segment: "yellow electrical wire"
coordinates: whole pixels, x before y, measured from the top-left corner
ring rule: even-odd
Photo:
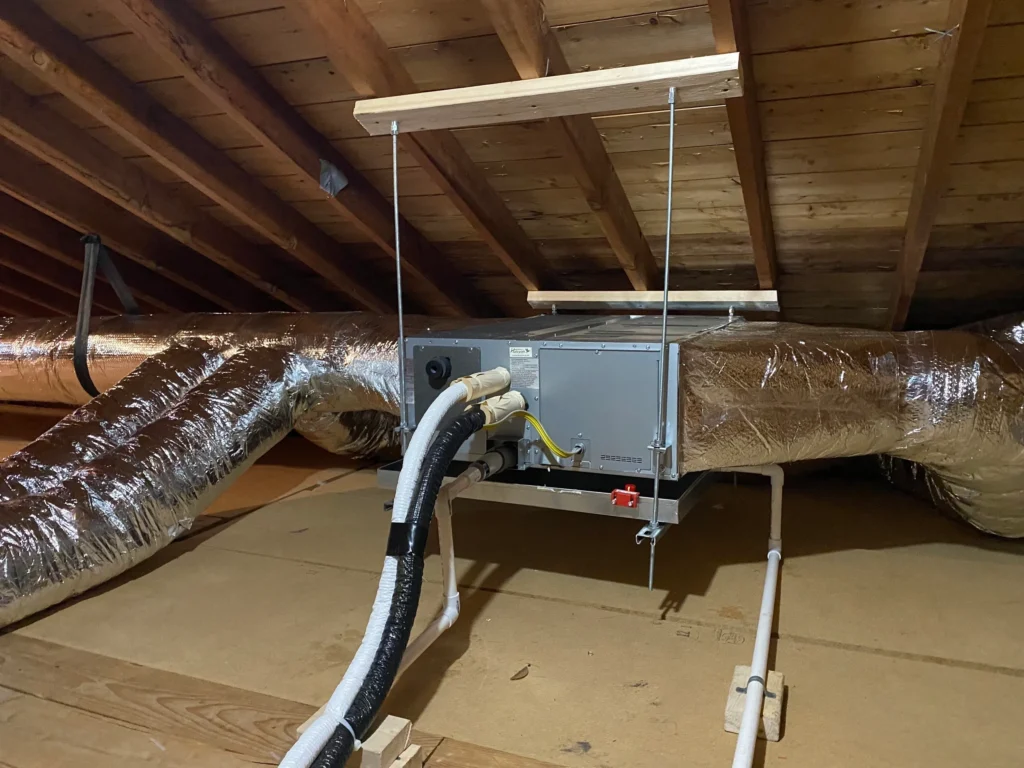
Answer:
[[[499,421],[486,427],[492,429],[514,417],[520,417],[524,419],[534,427],[543,443],[556,457],[564,459],[570,458],[580,451],[567,451],[559,446],[550,436],[540,421],[533,415],[526,411],[519,410],[510,413]]]

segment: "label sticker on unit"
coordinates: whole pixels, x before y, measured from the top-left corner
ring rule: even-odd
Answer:
[[[407,356],[405,362],[405,374],[406,404],[410,411],[409,418],[415,421],[415,377],[414,358],[411,356]]]
[[[511,375],[513,389],[537,389],[539,385],[539,358],[533,357],[533,347],[509,347],[510,363],[509,367]]]

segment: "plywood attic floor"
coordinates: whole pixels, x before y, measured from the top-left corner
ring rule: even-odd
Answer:
[[[374,591],[388,522],[372,471],[344,465],[290,440],[238,482],[194,533],[116,583],[0,636],[0,765],[19,768],[275,765],[300,723],[328,696],[359,642]],[[633,545],[636,524],[613,519],[460,502],[455,525],[464,613],[457,625],[398,682],[386,710],[413,720],[434,767],[538,768],[543,765],[652,767],[729,765],[735,737],[721,730],[727,689],[734,665],[748,663],[762,582],[768,487],[721,484],[659,547],[657,589],[646,590],[646,550]],[[756,766],[1021,766],[1024,761],[1024,546],[988,538],[879,483],[827,477],[790,481],[785,498],[785,552],[771,665],[786,675],[788,693],[782,742],[759,745]],[[428,620],[438,599],[437,556],[429,558],[420,621]],[[529,664],[525,679],[509,679]]]

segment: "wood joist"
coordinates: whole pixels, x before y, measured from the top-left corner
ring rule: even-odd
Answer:
[[[633,287],[637,290],[650,290],[659,282],[657,265],[599,133],[592,119],[586,116],[571,116],[551,121],[563,145],[565,161],[577,181]],[[526,79],[555,75],[568,74],[571,70],[558,41],[547,22],[542,0],[483,0],[501,41],[521,78]]]
[[[394,225],[391,205],[344,156],[314,129],[235,52],[187,3],[164,0],[112,0],[107,5],[118,18],[181,71],[184,77],[262,144],[279,151],[323,191],[324,198],[350,219],[364,234],[394,258]],[[403,266],[411,275],[404,285],[455,315],[473,316],[495,314],[497,309],[447,264],[440,252],[403,218],[399,219]]]
[[[753,289],[761,282],[754,270],[759,210],[775,232],[780,293],[789,320],[881,326],[898,300],[892,272],[902,261],[923,134],[948,37],[922,29],[946,30],[948,4],[942,0],[790,0],[780,3],[745,2],[747,34],[757,102],[771,209],[749,206],[749,163],[741,158],[743,122],[725,106],[678,112],[672,287]],[[310,132],[306,147],[324,139],[386,202],[391,186],[391,137],[367,137],[351,114],[360,93],[315,35],[308,34],[298,3],[143,0],[27,0],[19,5],[37,7],[245,171],[250,184],[262,184],[326,233],[354,260],[374,265],[390,295],[393,277],[389,249],[322,192],[306,156],[253,101],[232,106],[214,99],[187,69],[123,16],[155,7],[194,9],[207,29],[284,102]],[[616,241],[612,210],[634,219],[658,261],[664,244],[666,110],[590,120],[625,195],[625,207],[594,194],[604,176],[591,154],[585,157],[593,184],[579,170],[554,121],[454,130],[448,136],[479,178],[452,180],[466,197],[495,193],[513,224],[540,254],[538,274],[577,291],[628,289],[623,255],[641,250]],[[985,255],[1024,246],[1024,183],[1024,19],[1013,0],[995,0],[957,138],[947,145],[950,164],[937,202],[908,325],[933,327],[1014,308],[1016,260],[995,263]],[[718,11],[736,4],[667,5],[646,0],[618,0],[614,3],[547,0],[549,33],[517,32],[527,52],[549,69],[550,54],[529,50],[530,40],[557,44],[573,73],[711,55],[727,41]],[[525,74],[496,17],[484,3],[466,5],[443,0],[399,0],[378,5],[355,0],[419,92],[509,82]],[[73,267],[81,262],[77,236],[102,207],[134,225],[133,252],[121,260],[167,292],[165,307],[268,308],[275,300],[62,173],[28,158],[29,166],[62,182],[50,203],[63,205]],[[440,183],[403,146],[399,156],[403,217],[444,257],[442,272],[472,276],[471,289],[509,312],[528,312],[520,278],[494,257],[495,247]],[[295,262],[260,232],[28,72],[33,71],[0,56],[0,73],[235,232],[274,269]],[[406,294],[430,313],[448,312],[443,297],[408,269]],[[187,255],[231,281],[202,277],[170,253]],[[324,289],[322,279],[300,266],[306,281]],[[497,227],[496,235],[515,244],[514,229]],[[535,15],[536,2],[511,9]],[[410,251],[411,235],[403,234],[403,257]],[[37,184],[34,206],[46,200]]]
[[[328,281],[330,286],[367,309],[387,313],[392,305],[382,289],[382,282],[362,266],[340,258],[343,247],[257,182],[194,131],[31,3],[8,3],[0,6],[0,51],[195,186]],[[252,248],[243,237],[204,212],[187,206],[176,193],[152,180],[97,141],[75,135],[75,128],[62,119],[45,133],[83,147],[75,160],[66,151],[50,152],[21,125],[4,134],[43,159],[50,162],[252,284],[295,309],[337,308],[340,302],[310,279],[301,280],[298,263],[287,273],[271,265],[269,257]],[[39,117],[42,107],[30,105],[14,86],[6,83],[4,113],[17,108],[19,115]],[[267,277],[277,271],[273,283]]]
[[[716,48],[719,52],[739,52],[744,91],[742,95],[725,101],[746,212],[760,288],[767,289],[775,288],[777,277],[775,235],[769,196],[750,38],[744,0],[709,0],[709,8],[714,32]]]
[[[43,304],[48,305],[45,299],[52,297],[60,302],[60,307],[55,310],[62,314],[75,314],[82,278],[81,271],[48,257],[23,242],[5,235],[0,235],[0,265],[35,282],[33,295],[44,298]],[[110,286],[98,281],[94,287],[94,306],[98,312],[115,314],[123,310]],[[0,220],[0,232],[5,227]]]
[[[432,131],[415,134],[402,134],[400,138],[403,146],[446,194],[522,285],[531,290],[557,287],[555,279],[546,272],[541,255],[536,245],[524,232],[456,138],[449,131]],[[360,95],[381,97],[414,93],[419,90],[411,77],[355,3],[337,3],[330,0],[290,0],[288,5],[319,40],[330,58]]]
[[[924,130],[907,219],[903,247],[896,266],[896,279],[887,317],[888,328],[901,329],[906,321],[928,245],[932,228],[939,213],[939,206],[971,89],[976,65],[980,56],[993,0],[952,0],[945,28],[950,32],[943,37],[938,73],[928,117]]]
[[[233,311],[275,308],[276,304],[270,297],[133,216],[125,215],[123,209],[46,164],[40,164],[5,141],[0,140],[0,192],[0,228],[11,237],[78,268],[83,261],[79,234],[98,233],[107,245],[138,264],[121,261],[119,268],[135,294],[164,310],[200,311],[217,308]]]

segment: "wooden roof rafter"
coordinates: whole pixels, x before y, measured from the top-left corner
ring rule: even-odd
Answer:
[[[633,288],[637,290],[651,290],[659,283],[657,263],[592,118],[583,114],[558,118],[551,121],[564,150],[564,157]],[[571,71],[562,49],[547,20],[543,0],[483,0],[496,31],[521,78],[527,79],[567,74]]]
[[[325,278],[334,289],[370,310],[389,313],[394,303],[382,289],[382,281],[364,265],[338,257],[345,248],[258,182],[176,116],[32,3],[0,3],[0,51],[197,188],[314,272]],[[288,276],[268,263],[253,270],[256,253],[244,238],[201,211],[193,214],[203,226],[190,228],[211,231],[219,244],[191,242],[187,243],[296,309],[337,306],[337,300],[315,298],[317,289],[307,280],[290,288],[269,283],[265,277],[276,272],[278,282],[290,282]]]
[[[395,249],[392,206],[335,147],[313,128],[188,4],[166,0],[107,0],[106,7],[182,73],[186,79],[208,97],[259,142],[282,153],[324,192],[324,197],[356,225],[372,241],[393,257]],[[402,216],[400,220],[403,265],[413,277],[406,285],[415,294],[427,295],[456,316],[482,316],[495,314],[497,308],[459,276],[435,247]],[[346,185],[333,192],[325,191],[324,174],[333,179],[335,171],[340,171]]]
[[[741,74],[744,84],[743,95],[726,100],[726,107],[750,234],[759,286],[763,289],[776,288],[778,270],[777,265],[774,226],[767,182],[764,148],[753,68],[752,52],[745,0],[708,0],[716,48],[720,53],[739,52]]]
[[[896,266],[896,278],[886,320],[887,328],[902,329],[907,318],[948,174],[950,161],[966,108],[992,5],[992,0],[952,0],[943,38],[938,71],[923,137],[909,205],[903,244]]]
[[[12,237],[71,265],[81,266],[81,246],[77,236],[64,229],[62,225],[82,233],[98,233],[106,244],[133,261],[119,264],[120,271],[136,295],[164,310],[198,311],[215,307],[231,311],[242,311],[279,306],[272,299],[194,251],[162,235],[140,219],[124,215],[123,209],[106,198],[68,178],[55,167],[35,164],[29,156],[0,139],[0,190],[11,197],[0,196],[0,216],[4,221],[4,231]]]
[[[19,243],[4,242],[0,237],[0,286],[9,293],[23,299],[34,303],[60,315],[75,314],[78,301],[62,292],[54,290],[49,286],[8,263],[8,259],[22,261],[34,255],[32,251]]]
[[[41,103],[35,102],[11,83],[0,79],[0,135],[206,257],[270,296],[300,310],[310,310],[318,304],[329,307],[334,298],[327,292],[320,296],[314,286],[303,286],[292,278],[275,277],[272,283],[268,278],[275,270],[255,246],[229,227],[183,200],[177,191],[157,181],[93,137]]]
[[[529,290],[558,288],[557,281],[546,271],[543,258],[535,243],[527,236],[500,197],[454,135],[447,131],[402,133],[399,141],[440,188],[519,282]],[[342,3],[331,0],[288,0],[286,5],[303,24],[322,41],[331,62],[361,95],[380,97],[418,92],[417,86],[396,55],[390,50],[356,3]]]
[[[0,220],[0,264],[38,282],[46,293],[56,292],[77,299],[80,293],[82,279],[81,271],[50,258],[34,248],[8,235],[5,231],[4,221]],[[94,287],[94,303],[99,310],[116,314],[123,310],[111,287],[102,281],[97,281]]]
[[[42,317],[53,316],[56,312],[34,301],[26,299],[13,292],[9,291],[5,286],[0,286],[0,311],[13,316]]]

